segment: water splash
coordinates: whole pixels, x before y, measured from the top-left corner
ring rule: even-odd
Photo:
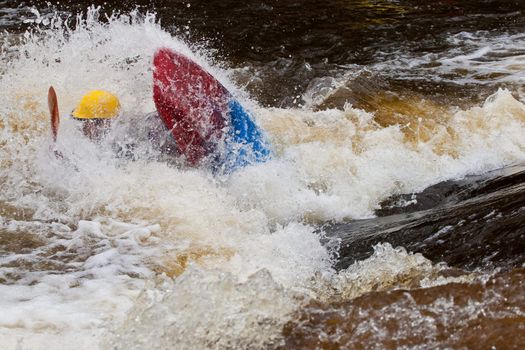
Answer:
[[[417,191],[442,180],[480,173],[525,159],[524,128],[525,106],[507,91],[500,90],[483,105],[467,110],[450,109],[436,121],[409,119],[409,124],[383,123],[376,116],[348,105],[343,110],[279,109],[262,108],[248,98],[241,101],[253,108],[256,117],[272,139],[277,155],[274,160],[222,177],[214,177],[204,169],[190,169],[138,155],[135,161],[117,158],[109,142],[96,145],[85,139],[68,113],[87,89],[100,88],[114,92],[120,98],[124,113],[109,135],[110,140],[130,138],[145,114],[154,109],[151,99],[151,57],[158,46],[172,47],[199,62],[237,95],[244,96],[228,78],[230,73],[214,66],[206,51],[192,51],[188,45],[164,31],[152,14],[131,13],[99,19],[99,10],[91,7],[84,16],[74,17],[75,26],[58,16],[25,35],[15,52],[3,53],[0,86],[5,93],[0,96],[0,177],[1,237],[34,237],[38,249],[23,253],[16,245],[0,257],[2,278],[10,283],[2,286],[7,312],[2,327],[18,327],[10,338],[21,335],[35,341],[34,333],[43,328],[61,335],[72,331],[88,340],[91,333],[117,329],[120,337],[107,336],[107,345],[123,348],[140,340],[158,348],[169,347],[175,338],[188,347],[271,346],[281,341],[281,327],[306,300],[336,293],[350,298],[374,288],[372,283],[355,283],[373,275],[389,288],[397,284],[388,280],[389,273],[373,274],[376,264],[362,264],[338,275],[332,268],[331,252],[321,245],[312,223],[369,217],[381,201],[393,194]],[[63,119],[57,145],[68,161],[57,160],[49,151],[50,139],[45,93],[51,84],[58,92]],[[383,265],[397,260],[400,274],[414,281],[430,274],[435,268],[422,258],[386,249],[381,259]],[[32,274],[33,267],[44,261],[56,263]],[[57,338],[50,337],[41,341],[54,345]],[[187,335],[196,330],[199,336],[191,339]],[[26,299],[17,297],[21,290]]]

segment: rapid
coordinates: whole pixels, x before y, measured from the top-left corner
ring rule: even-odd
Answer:
[[[310,33],[312,52],[297,58],[299,37],[286,30],[286,47],[267,46],[253,38],[252,51],[245,51],[228,36],[223,47],[218,50],[215,39],[204,40],[216,27],[197,21],[204,5],[198,1],[170,4],[180,10],[169,23],[160,4],[155,9],[98,7],[39,8],[6,2],[0,16],[0,40],[0,342],[2,349],[195,349],[474,348],[480,343],[504,349],[525,347],[525,273],[523,179],[525,159],[525,30],[521,22],[498,31],[475,27],[464,13],[464,28],[448,34],[431,51],[413,47],[412,37],[387,45],[387,39],[349,41],[346,32],[327,49]],[[266,163],[249,166],[228,175],[215,176],[204,168],[188,168],[155,152],[140,135],[141,120],[155,109],[152,98],[152,56],[158,47],[169,47],[190,57],[218,78],[252,113],[273,144],[274,157]],[[105,143],[95,144],[86,139],[68,114],[89,89],[104,89],[117,94],[123,111]],[[377,14],[364,1],[348,2],[348,9],[375,14],[353,29],[369,31],[397,28],[380,15],[416,16],[410,6],[379,0]],[[46,94],[50,84],[57,90],[62,120],[56,146],[52,145]],[[238,20],[251,13],[289,12],[278,5],[247,3]],[[137,143],[133,159],[115,156],[113,144]],[[502,12],[521,18],[524,6],[486,15],[487,22],[501,20]],[[63,153],[66,160],[53,156],[53,146]],[[517,249],[505,248],[506,236]],[[278,15],[275,20],[285,22],[290,18]]]

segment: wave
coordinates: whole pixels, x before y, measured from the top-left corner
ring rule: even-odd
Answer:
[[[498,90],[480,106],[464,110],[417,101],[403,101],[410,108],[375,114],[347,105],[342,109],[285,108],[263,108],[230,80],[233,71],[222,69],[209,52],[187,44],[163,30],[154,14],[134,12],[99,19],[99,10],[93,7],[83,16],[66,19],[56,16],[25,34],[14,50],[2,51],[0,111],[0,241],[22,240],[20,245],[11,245],[0,258],[4,315],[0,322],[6,339],[23,336],[29,344],[58,341],[51,335],[43,340],[35,333],[44,330],[56,335],[74,332],[88,342],[92,332],[107,332],[106,346],[119,347],[147,342],[160,348],[178,338],[188,347],[251,345],[265,347],[280,341],[282,327],[294,311],[310,299],[344,290],[349,296],[362,293],[350,290],[375,269],[373,264],[359,264],[337,273],[333,268],[333,252],[321,245],[315,225],[330,220],[342,221],[373,216],[381,201],[395,194],[416,192],[440,181],[477,174],[525,160],[525,106],[507,90]],[[276,157],[270,162],[246,168],[226,177],[214,177],[205,169],[189,169],[142,156],[140,147],[135,162],[116,158],[108,144],[95,145],[83,139],[74,121],[66,116],[85,91],[99,87],[116,93],[122,102],[123,114],[108,137],[115,139],[129,137],[145,114],[154,110],[151,94],[151,56],[159,46],[168,46],[189,56],[210,71],[250,109],[273,143]],[[57,90],[63,118],[57,145],[69,161],[57,160],[48,152],[51,144],[45,95],[50,84]],[[401,271],[414,269],[419,277],[435,267],[422,257],[415,260],[423,268],[413,268],[414,259],[402,251],[386,248],[389,253],[381,255],[384,264],[397,260]],[[372,290],[373,283],[359,285],[360,290]],[[108,335],[115,327],[120,337]],[[393,108],[385,103],[378,108]]]

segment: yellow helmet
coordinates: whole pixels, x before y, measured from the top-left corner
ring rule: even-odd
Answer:
[[[118,98],[114,95],[108,92],[101,90],[93,90],[85,94],[82,98],[79,104],[72,114],[75,118],[82,119],[108,119],[116,117],[118,115],[120,108],[120,104]]]

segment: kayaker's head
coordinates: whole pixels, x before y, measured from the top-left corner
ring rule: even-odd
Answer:
[[[81,121],[83,133],[92,140],[99,140],[110,127],[112,119],[118,116],[120,109],[120,104],[118,98],[114,95],[108,92],[101,90],[93,90],[85,94],[78,105],[71,114],[75,119]]]

